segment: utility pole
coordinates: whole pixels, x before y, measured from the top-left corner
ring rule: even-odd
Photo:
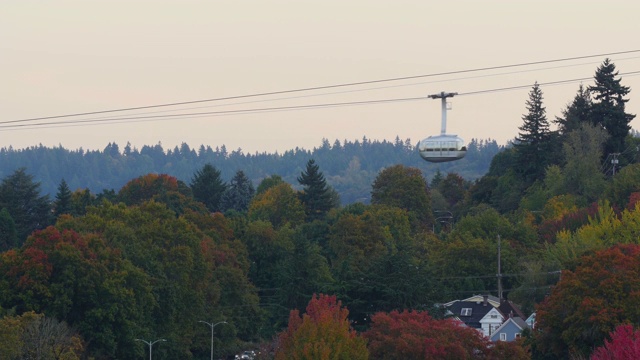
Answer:
[[[613,170],[612,171],[613,174],[611,175],[615,176],[616,170],[617,164],[618,166],[619,161],[617,157],[621,154],[619,153],[614,153],[610,155],[614,156],[613,157],[613,159],[611,161]]]
[[[501,271],[501,240],[500,235],[497,236],[498,242],[498,259],[497,266],[498,274],[497,272],[498,286],[498,297],[501,302],[503,297],[502,291],[503,292],[502,288],[502,284],[501,280],[502,276]]]

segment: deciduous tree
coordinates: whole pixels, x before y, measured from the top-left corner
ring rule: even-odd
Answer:
[[[348,310],[333,296],[320,294],[311,298],[305,312],[301,317],[298,310],[291,310],[288,328],[279,335],[278,341],[280,345],[275,355],[275,360],[327,360],[334,359],[365,360],[370,357],[366,345],[366,340],[359,336],[350,326],[348,318]]]
[[[592,354],[590,360],[631,360],[640,359],[640,330],[635,330],[633,326],[629,324],[617,326],[615,330],[609,335],[610,339],[606,339],[603,346],[596,348]]]

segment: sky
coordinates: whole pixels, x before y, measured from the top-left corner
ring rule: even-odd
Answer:
[[[229,151],[240,149],[245,153],[285,151],[298,147],[308,149],[321,146],[323,140],[336,141],[409,139],[414,144],[424,137],[441,133],[441,103],[426,96],[444,91],[455,92],[448,115],[447,132],[466,139],[492,139],[503,145],[518,135],[531,86],[540,82],[549,121],[557,117],[572,100],[580,83],[591,86],[594,73],[605,58],[611,58],[622,76],[622,84],[631,87],[626,112],[640,113],[640,27],[637,19],[640,3],[636,0],[589,1],[512,0],[508,1],[355,0],[165,1],[65,1],[3,0],[0,4],[0,147],[19,149],[40,145],[70,149],[101,150],[113,141],[122,148],[129,142],[134,148],[161,143],[165,151],[186,142],[191,148],[225,146]],[[28,119],[224,98],[235,99],[32,121]],[[219,113],[224,111],[309,106],[305,109],[287,109],[239,113]],[[366,104],[328,107],[316,105],[355,102]],[[372,103],[376,100],[423,99]],[[630,124],[640,131],[640,118]],[[247,96],[274,92],[282,93],[268,96]],[[543,61],[538,65],[512,66]],[[125,117],[117,121],[106,121],[116,116]],[[399,81],[375,81],[410,77]],[[335,86],[362,82],[359,86]],[[313,91],[290,91],[323,87]],[[423,76],[449,72],[444,76]],[[570,61],[551,61],[581,57]]]

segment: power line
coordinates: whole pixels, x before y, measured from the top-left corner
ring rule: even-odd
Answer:
[[[422,97],[400,98],[394,98],[362,101],[331,103],[310,104],[304,105],[257,108],[203,112],[142,116],[94,118],[62,121],[57,121],[23,124],[14,124],[20,122],[33,121],[35,120],[17,120],[2,122],[0,124],[10,124],[8,125],[0,125],[0,131],[15,130],[37,127],[58,127],[88,125],[96,125],[104,123],[116,123],[126,121],[129,123],[135,122],[169,120],[176,120],[182,118],[186,118],[248,114],[301,110],[336,107],[372,105],[399,102],[404,102],[429,99],[426,95]],[[457,96],[472,95],[478,95],[495,92],[516,90],[531,87],[531,84],[499,88],[487,89],[464,93],[461,93]],[[540,86],[553,86],[583,81],[592,79],[590,77],[539,83]],[[640,74],[640,71],[635,71],[619,74],[621,76],[631,76]]]
[[[33,118],[14,120],[3,122],[10,123],[25,122],[70,117],[91,115],[145,109],[183,105],[219,101],[284,94],[298,92],[302,92],[344,87],[354,86],[414,79],[467,73],[485,71],[544,64],[558,62],[563,62],[598,57],[633,53],[640,52],[640,50],[632,50],[598,54],[581,56],[546,60],[488,67],[478,68],[427,74],[383,79],[366,81],[345,83],[277,91],[250,94],[197,100],[133,107],[87,112]]]

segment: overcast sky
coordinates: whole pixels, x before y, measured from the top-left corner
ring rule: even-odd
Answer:
[[[7,122],[33,118],[246,95],[449,72],[459,74],[283,94],[116,113],[52,119],[46,122],[91,120],[62,126],[29,126],[0,129],[0,147],[23,148],[40,144],[75,149],[102,149],[110,142],[138,147],[161,143],[166,150],[186,142],[190,147],[226,145],[229,150],[241,148],[245,153],[283,151],[297,147],[309,149],[320,146],[323,138],[334,141],[363,139],[380,140],[411,139],[412,143],[440,132],[440,103],[433,99],[364,105],[227,115],[99,122],[93,120],[107,116],[133,117],[424,97],[441,91],[458,92],[448,116],[447,132],[466,139],[495,139],[502,145],[517,135],[531,84],[537,81],[541,84],[548,118],[553,120],[575,96],[580,81],[553,86],[546,83],[585,78],[584,85],[591,85],[593,74],[605,56],[488,71],[464,72],[473,69],[629,51],[640,49],[640,0],[587,1],[491,1],[370,0],[150,1],[41,1],[5,0],[0,3],[0,122],[0,126],[35,124],[31,122]],[[610,56],[622,75],[622,84],[632,87],[626,111],[640,113],[640,73],[640,51]],[[523,87],[509,91],[487,92],[508,87]],[[632,122],[633,129],[640,130],[640,119]]]

